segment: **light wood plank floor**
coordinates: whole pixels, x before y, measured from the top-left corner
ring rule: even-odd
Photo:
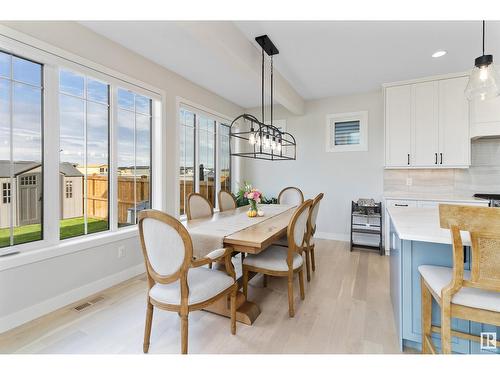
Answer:
[[[346,242],[318,240],[316,254],[317,268],[310,283],[306,283],[306,297],[304,301],[300,301],[297,280],[295,293],[296,313],[294,318],[288,318],[286,278],[269,278],[268,288],[263,288],[260,275],[250,281],[249,298],[260,305],[262,312],[252,327],[238,323],[236,336],[231,336],[229,319],[203,311],[191,313],[189,323],[189,353],[399,353],[389,291],[389,258],[370,252],[356,250],[350,253]],[[80,303],[74,304],[0,335],[0,353],[142,353],[142,346],[145,311],[146,280],[144,276],[140,276],[98,294],[105,299],[78,313],[72,308]],[[151,340],[150,353],[180,353],[180,322],[177,314],[155,310]]]

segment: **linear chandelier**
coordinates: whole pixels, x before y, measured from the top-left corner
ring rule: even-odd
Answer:
[[[279,53],[278,50],[266,34],[255,38],[256,42],[261,46],[262,52],[261,82],[262,88],[262,119],[260,122],[255,116],[248,114],[244,114],[240,115],[233,120],[230,127],[230,138],[234,141],[234,145],[230,142],[231,151],[229,155],[234,156],[274,161],[281,160],[296,160],[296,142],[294,137],[289,133],[282,130],[273,124],[273,56]],[[270,95],[271,99],[270,112],[270,124],[265,124],[265,105],[264,101],[265,91],[265,52],[270,58]]]

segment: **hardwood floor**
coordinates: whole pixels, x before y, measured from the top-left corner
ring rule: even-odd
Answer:
[[[288,318],[287,279],[268,277],[268,288],[263,288],[262,277],[258,276],[250,281],[249,298],[260,305],[262,312],[252,327],[238,323],[236,336],[230,335],[230,320],[204,311],[191,313],[189,321],[189,353],[399,353],[389,291],[389,258],[374,253],[356,250],[351,253],[348,249],[348,243],[335,241],[318,240],[316,246],[316,272],[312,274],[311,282],[306,283],[306,297],[303,302],[299,298],[297,281],[294,285],[297,290],[295,297],[296,314],[294,318]],[[144,276],[140,276],[86,299],[102,296],[102,300],[78,313],[73,308],[82,302],[74,304],[0,335],[0,353],[142,353],[142,345],[146,306],[145,301],[146,282]],[[151,339],[150,353],[180,353],[180,322],[177,314],[155,310]]]

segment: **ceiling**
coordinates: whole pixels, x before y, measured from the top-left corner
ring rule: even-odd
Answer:
[[[415,78],[430,75],[463,71],[471,68],[475,57],[481,54],[481,21],[239,21],[234,23],[234,34],[240,31],[245,37],[237,42],[256,44],[253,37],[267,33],[281,52],[275,58],[275,66],[302,98],[306,100],[370,91],[379,88],[382,83]],[[186,27],[186,22],[160,21],[89,21],[81,24],[198,84],[245,108],[255,107],[260,104],[260,83],[254,74],[244,69],[222,53],[220,49],[215,50],[198,34],[190,32]],[[491,21],[487,23],[486,52],[495,55],[497,63],[500,58],[500,22]],[[443,58],[432,58],[431,54],[442,48],[448,52]],[[192,22],[192,24],[202,24],[208,22]]]

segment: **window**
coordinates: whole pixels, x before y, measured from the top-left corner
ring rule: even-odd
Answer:
[[[118,136],[118,223],[119,227],[136,224],[138,212],[151,207],[151,139],[152,117],[152,99],[124,89],[118,89],[118,107],[117,114]]]
[[[69,180],[71,181],[66,181],[65,188],[65,193],[66,199],[74,198],[73,197],[73,181]]]
[[[65,189],[60,192],[67,198],[63,200],[60,221],[60,238],[63,239],[97,232],[109,229],[109,181],[107,173],[95,174],[96,166],[109,164],[109,85],[93,78],[67,70],[61,70],[59,75],[60,127],[60,177],[64,184]]]
[[[10,204],[11,202],[11,184],[9,183],[3,183],[2,186],[2,190],[3,204]]]
[[[219,167],[220,189],[226,191],[231,192],[231,168],[230,145],[230,136],[229,138],[230,129],[229,125],[224,124],[220,124],[219,129]]]
[[[187,196],[192,192],[196,192],[205,196],[215,208],[217,193],[220,189],[231,191],[231,173],[229,127],[224,121],[201,111],[191,110],[182,107],[179,112],[180,132],[180,163],[179,167],[180,199],[180,215],[185,215]]]
[[[42,108],[43,86],[43,65],[39,63],[0,51],[0,180],[2,188],[2,203],[10,206],[0,208],[0,247],[4,247],[38,240],[42,240],[42,207],[43,203],[42,178]]]
[[[367,128],[368,114],[365,110],[360,112],[335,114],[327,116],[327,141],[326,150],[329,152],[354,151],[368,151],[367,132]]]

